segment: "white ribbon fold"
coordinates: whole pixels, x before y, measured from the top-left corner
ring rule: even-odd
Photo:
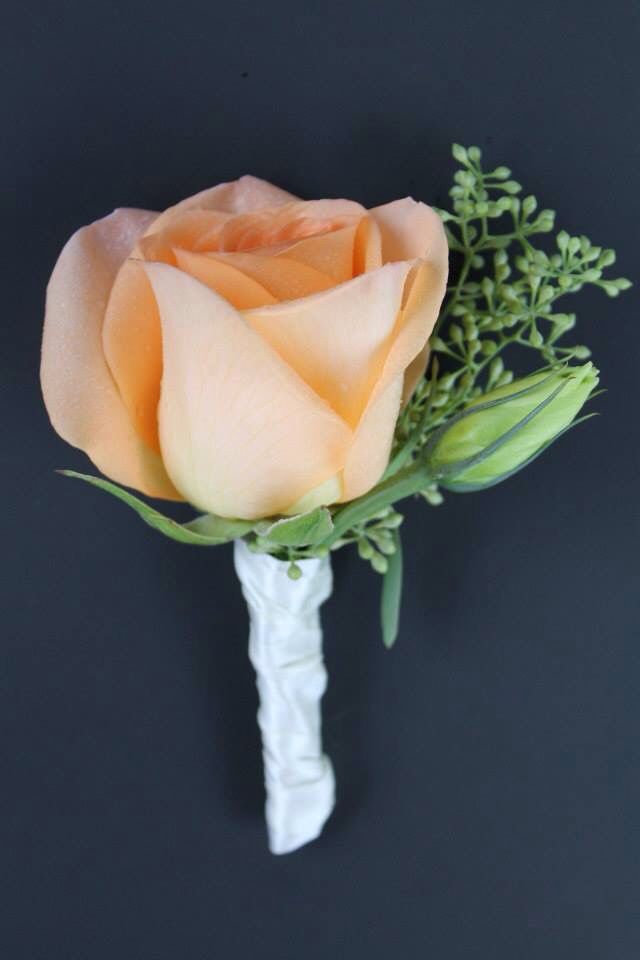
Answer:
[[[327,675],[323,660],[319,608],[332,592],[331,566],[328,558],[297,561],[304,574],[296,582],[287,576],[288,563],[267,555],[252,553],[243,541],[236,539],[234,553],[235,568],[250,612],[249,655],[256,672],[260,702],[258,720],[262,735],[266,802],[265,811],[270,849],[273,854],[288,853],[318,837],[335,803],[335,782],[331,761],[322,753],[320,701],[326,687]]]

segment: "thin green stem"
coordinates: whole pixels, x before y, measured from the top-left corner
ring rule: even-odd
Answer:
[[[416,461],[356,500],[350,502],[333,515],[334,530],[319,546],[329,548],[349,530],[394,503],[418,492],[434,481],[423,462]]]

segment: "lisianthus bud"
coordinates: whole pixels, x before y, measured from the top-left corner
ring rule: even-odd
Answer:
[[[492,391],[474,401],[460,416],[439,431],[427,447],[425,453],[429,467],[440,486],[456,491],[474,491],[494,485],[526,465],[568,428],[598,383],[598,372],[591,362],[577,367],[563,367],[533,375]]]

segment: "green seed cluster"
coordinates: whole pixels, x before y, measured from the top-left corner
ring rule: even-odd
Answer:
[[[355,544],[360,557],[368,562],[377,573],[384,574],[388,567],[388,557],[396,552],[396,542],[392,533],[399,528],[403,521],[404,517],[391,506],[371,516],[366,520],[355,525],[328,548],[320,548],[316,546],[292,548],[287,551],[269,549],[269,544],[264,542],[249,542],[249,547],[255,552],[269,552],[281,559],[289,561],[288,576],[296,581],[303,574],[296,561],[313,557],[321,557],[346,545]]]
[[[396,541],[393,535],[393,531],[397,530],[403,522],[404,517],[392,507],[388,507],[365,521],[355,526],[343,537],[336,541],[332,548],[334,550],[349,543],[355,543],[360,557],[370,563],[371,567],[378,573],[383,574],[387,572],[388,564],[388,557],[396,553]]]
[[[615,263],[615,251],[594,245],[587,236],[571,236],[562,229],[544,249],[533,242],[537,235],[551,234],[555,227],[555,210],[538,209],[538,201],[532,194],[521,198],[522,188],[505,165],[484,172],[479,148],[454,145],[451,152],[460,165],[451,188],[452,210],[438,210],[445,227],[457,280],[450,286],[431,342],[432,361],[428,377],[422,381],[401,417],[396,432],[396,454],[410,442],[417,452],[435,429],[483,393],[512,382],[513,347],[534,351],[536,364],[548,365],[571,359],[588,359],[591,351],[582,344],[567,344],[564,338],[576,325],[576,314],[558,311],[557,301],[566,294],[576,293],[588,285],[599,287],[612,298],[632,285],[626,278],[605,278],[604,271]],[[441,501],[433,488],[423,493],[430,504]]]

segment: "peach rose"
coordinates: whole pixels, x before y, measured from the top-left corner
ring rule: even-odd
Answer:
[[[85,451],[97,467],[110,478],[153,497],[187,500],[202,510],[223,516],[249,519],[301,512],[319,505],[352,500],[376,485],[387,465],[398,413],[426,367],[427,346],[446,288],[448,250],[440,219],[428,206],[408,198],[369,210],[350,200],[302,201],[268,183],[249,176],[205,190],[160,214],[123,208],[73,234],[61,254],[48,285],[41,371],[44,398],[53,426],[64,439]]]

